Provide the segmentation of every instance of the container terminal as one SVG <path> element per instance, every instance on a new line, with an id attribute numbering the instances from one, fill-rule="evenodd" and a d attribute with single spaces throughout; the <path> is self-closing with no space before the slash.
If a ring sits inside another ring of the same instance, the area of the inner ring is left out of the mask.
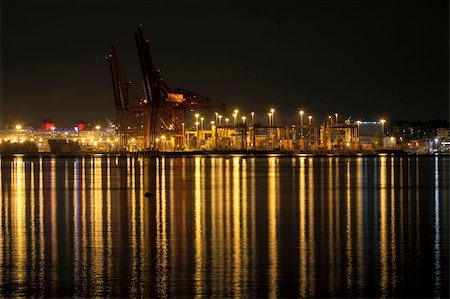
<path id="1" fill-rule="evenodd" d="M 82 123 L 78 123 L 72 128 L 57 128 L 51 120 L 46 120 L 41 128 L 32 128 L 20 123 L 12 124 L 6 129 L 0 131 L 0 154 L 29 153 L 152 153 L 251 152 L 330 153 L 370 153 L 388 151 L 401 151 L 405 153 L 430 153 L 450 151 L 449 128 L 438 128 L 433 136 L 415 136 L 409 139 L 404 130 L 387 130 L 387 120 L 383 118 L 370 121 L 354 120 L 350 117 L 343 117 L 336 113 L 332 113 L 324 120 L 318 119 L 308 111 L 303 110 L 295 111 L 298 122 L 285 124 L 277 121 L 277 107 L 267 107 L 267 113 L 259 116 L 253 111 L 242 111 L 236 108 L 228 109 L 225 105 L 214 103 L 207 97 L 187 89 L 170 87 L 165 81 L 159 69 L 154 65 L 150 50 L 150 43 L 144 37 L 142 24 L 134 34 L 144 94 L 140 96 L 130 80 L 125 77 L 121 70 L 118 53 L 114 44 L 106 58 L 110 71 L 116 119 L 105 126 Z"/>

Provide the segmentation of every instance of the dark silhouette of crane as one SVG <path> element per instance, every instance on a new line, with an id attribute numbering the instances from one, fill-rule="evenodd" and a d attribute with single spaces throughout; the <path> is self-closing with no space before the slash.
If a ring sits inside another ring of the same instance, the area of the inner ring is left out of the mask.
<path id="1" fill-rule="evenodd" d="M 156 68 L 153 62 L 150 50 L 150 44 L 148 40 L 144 39 L 143 26 L 140 24 L 134 35 L 138 54 L 144 93 L 144 98 L 139 98 L 132 88 L 131 81 L 126 80 L 122 74 L 116 49 L 112 46 L 111 52 L 107 57 L 110 67 L 116 114 L 116 133 L 119 137 L 121 150 L 126 149 L 129 139 L 142 140 L 145 150 L 156 150 L 158 136 L 165 135 L 173 137 L 175 141 L 175 149 L 184 149 L 184 127 L 186 110 L 211 109 L 225 111 L 225 106 L 210 103 L 209 98 L 182 88 L 172 88 L 167 85 L 161 75 L 160 70 Z"/>

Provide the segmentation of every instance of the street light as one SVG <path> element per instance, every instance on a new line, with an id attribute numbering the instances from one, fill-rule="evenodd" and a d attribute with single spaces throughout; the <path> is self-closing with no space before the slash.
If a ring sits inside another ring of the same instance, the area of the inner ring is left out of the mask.
<path id="1" fill-rule="evenodd" d="M 201 130 L 204 130 L 204 117 L 202 117 L 200 118 L 201 122 Z"/>
<path id="2" fill-rule="evenodd" d="M 274 123 L 274 115 L 275 109 L 272 108 L 271 110 L 270 108 L 271 114 L 272 126 Z"/>
<path id="3" fill-rule="evenodd" d="M 386 121 L 385 119 L 380 119 L 381 126 L 382 130 L 382 139 L 384 136 L 384 125 Z"/>
<path id="4" fill-rule="evenodd" d="M 219 121 L 218 125 L 221 126 L 222 126 L 222 118 L 223 116 L 222 115 L 218 115 L 218 119 Z"/>
<path id="5" fill-rule="evenodd" d="M 218 112 L 215 112 L 215 122 L 219 121 L 218 120 Z"/>
<path id="6" fill-rule="evenodd" d="M 196 115 L 195 113 L 195 122 L 198 122 L 199 120 L 199 116 L 201 116 L 197 113 Z"/>
<path id="7" fill-rule="evenodd" d="M 225 118 L 226 126 L 228 126 L 229 122 L 229 118 Z"/>
<path id="8" fill-rule="evenodd" d="M 299 111 L 300 117 L 300 121 L 301 135 L 301 139 L 303 139 L 303 117 L 304 111 L 302 110 Z"/>
<path id="9" fill-rule="evenodd" d="M 251 125 L 254 126 L 254 120 L 255 112 L 251 112 Z"/>
<path id="10" fill-rule="evenodd" d="M 272 124 L 272 113 L 268 113 L 268 118 L 269 126 L 273 125 Z"/>
<path id="11" fill-rule="evenodd" d="M 235 112 L 233 115 L 233 124 L 235 127 L 236 123 L 237 113 Z M 237 111 L 236 109 L 235 111 Z"/>
<path id="12" fill-rule="evenodd" d="M 242 120 L 243 124 L 245 124 L 246 118 L 245 116 L 242 116 Z"/>
<path id="13" fill-rule="evenodd" d="M 311 139 L 312 141 L 311 135 L 312 119 L 312 115 L 310 115 L 308 116 L 309 122 L 309 128 L 308 137 L 309 141 L 308 141 L 311 145 Z"/>
<path id="14" fill-rule="evenodd" d="M 335 113 L 335 118 L 337 124 L 338 122 L 338 113 Z"/>

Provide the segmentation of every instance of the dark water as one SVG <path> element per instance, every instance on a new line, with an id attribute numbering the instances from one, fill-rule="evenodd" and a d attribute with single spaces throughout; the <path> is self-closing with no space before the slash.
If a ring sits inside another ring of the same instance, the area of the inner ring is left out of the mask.
<path id="1" fill-rule="evenodd" d="M 271 157 L 251 158 L 215 157 L 147 158 L 115 158 L 103 157 L 63 159 L 16 157 L 12 159 L 1 158 L 0 247 L 0 296 L 40 295 L 45 296 L 93 296 L 198 297 L 202 296 L 291 297 L 392 297 L 449 297 L 449 157 L 346 157 L 315 158 L 303 157 L 287 158 Z M 146 190 L 154 195 L 149 199 L 144 197 Z"/>

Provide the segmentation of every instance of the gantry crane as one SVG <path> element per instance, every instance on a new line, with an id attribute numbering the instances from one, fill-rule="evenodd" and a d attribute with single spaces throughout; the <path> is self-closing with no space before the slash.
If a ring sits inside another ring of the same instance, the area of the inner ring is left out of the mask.
<path id="1" fill-rule="evenodd" d="M 207 109 L 224 110 L 226 106 L 212 104 L 207 97 L 198 94 L 182 88 L 172 88 L 167 85 L 161 75 L 160 70 L 155 67 L 151 54 L 149 41 L 144 39 L 143 26 L 140 24 L 134 35 L 138 54 L 144 93 L 144 97 L 140 99 L 132 89 L 131 82 L 123 78 L 120 67 L 117 53 L 114 45 L 107 59 L 110 65 L 116 112 L 117 112 L 116 131 L 119 136 L 122 149 L 126 147 L 130 138 L 143 140 L 143 148 L 148 149 L 156 149 L 156 141 L 159 135 L 167 135 L 175 138 L 175 148 L 183 149 L 185 114 L 187 110 Z"/>

